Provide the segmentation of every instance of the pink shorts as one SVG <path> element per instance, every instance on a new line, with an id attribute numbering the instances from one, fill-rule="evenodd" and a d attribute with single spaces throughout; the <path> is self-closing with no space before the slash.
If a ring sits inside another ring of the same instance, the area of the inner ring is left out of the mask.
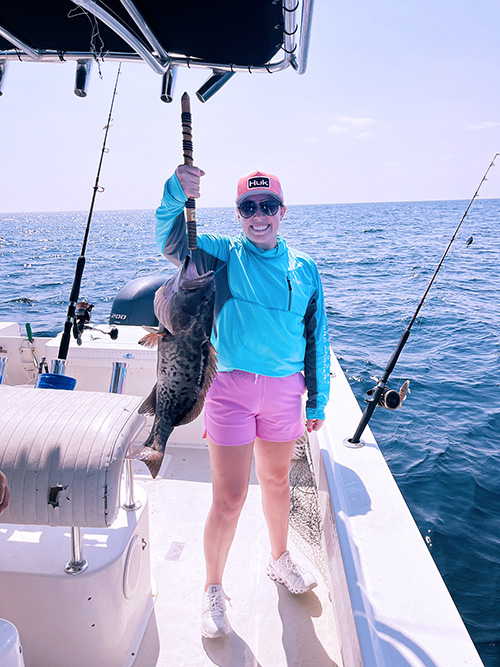
<path id="1" fill-rule="evenodd" d="M 287 377 L 273 377 L 257 375 L 238 370 L 227 372 L 218 372 L 207 394 L 204 412 L 204 426 L 203 437 L 209 436 L 212 442 L 226 446 L 238 446 L 254 441 L 256 437 L 275 442 L 283 442 L 293 440 L 301 436 L 304 430 L 304 420 L 302 416 L 302 396 L 305 390 L 304 376 L 299 372 Z"/>

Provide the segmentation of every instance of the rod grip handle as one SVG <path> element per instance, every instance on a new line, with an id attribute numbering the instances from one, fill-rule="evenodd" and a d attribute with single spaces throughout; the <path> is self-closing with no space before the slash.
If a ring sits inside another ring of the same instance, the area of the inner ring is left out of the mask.
<path id="1" fill-rule="evenodd" d="M 181 102 L 182 149 L 183 151 L 184 165 L 193 166 L 192 118 L 191 113 L 190 98 L 187 92 L 182 95 Z M 194 198 L 189 198 L 185 204 L 185 208 L 188 242 L 188 248 L 191 250 L 197 248 L 196 211 L 196 206 Z"/>

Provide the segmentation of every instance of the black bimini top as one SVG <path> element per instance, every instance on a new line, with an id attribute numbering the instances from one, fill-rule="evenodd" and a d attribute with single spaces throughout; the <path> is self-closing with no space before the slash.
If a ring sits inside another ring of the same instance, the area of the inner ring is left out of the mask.
<path id="1" fill-rule="evenodd" d="M 81 68 L 94 61 L 144 61 L 168 80 L 179 66 L 209 68 L 220 78 L 228 78 L 236 71 L 262 71 L 275 72 L 291 66 L 300 73 L 305 72 L 313 0 L 24 0 L 13 2 L 3 2 L 0 8 L 0 80 L 9 60 L 28 62 L 64 62 L 75 59 Z"/>

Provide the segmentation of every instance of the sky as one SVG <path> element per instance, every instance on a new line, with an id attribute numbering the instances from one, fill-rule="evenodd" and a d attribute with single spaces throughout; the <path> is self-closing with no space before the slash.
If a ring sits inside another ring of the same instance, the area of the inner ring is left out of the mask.
<path id="1" fill-rule="evenodd" d="M 186 90 L 192 98 L 194 162 L 205 170 L 199 207 L 233 206 L 237 178 L 257 169 L 279 174 L 288 204 L 320 204 L 362 202 L 470 199 L 494 155 L 500 151 L 500 3 L 496 0 L 383 0 L 315 0 L 307 72 L 300 76 L 291 68 L 273 75 L 238 73 L 205 105 L 196 100 L 195 92 L 207 77 L 207 72 L 180 68 L 173 104 L 160 102 L 161 77 L 144 64 L 123 64 L 100 180 L 105 191 L 97 196 L 96 209 L 154 209 L 160 202 L 164 181 L 182 160 L 180 124 L 180 95 Z M 0 99 L 0 212 L 83 210 L 89 209 L 118 64 L 103 63 L 102 79 L 94 66 L 87 98 L 80 99 L 73 94 L 75 64 L 29 64 L 11 62 Z M 500 198 L 500 165 L 480 193 L 484 197 Z"/>

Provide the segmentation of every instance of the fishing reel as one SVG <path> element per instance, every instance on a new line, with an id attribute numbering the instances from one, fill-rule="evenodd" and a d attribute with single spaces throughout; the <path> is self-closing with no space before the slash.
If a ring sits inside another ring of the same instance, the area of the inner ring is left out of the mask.
<path id="1" fill-rule="evenodd" d="M 91 312 L 93 308 L 93 304 L 91 304 L 86 301 L 81 301 L 76 304 L 73 326 L 73 333 L 78 345 L 82 345 L 82 339 L 81 337 L 84 330 L 89 330 L 98 331 L 104 334 L 109 335 L 112 340 L 116 340 L 118 336 L 118 330 L 116 327 L 112 327 L 109 331 L 105 331 L 96 327 L 89 326 Z"/>
<path id="2" fill-rule="evenodd" d="M 391 410 L 395 410 L 400 407 L 410 391 L 409 387 L 410 381 L 406 380 L 398 391 L 387 388 L 389 387 L 384 386 L 377 402 L 378 406 Z M 379 384 L 366 392 L 368 396 L 372 396 L 379 389 Z M 368 402 L 374 399 L 364 399 Z"/>

